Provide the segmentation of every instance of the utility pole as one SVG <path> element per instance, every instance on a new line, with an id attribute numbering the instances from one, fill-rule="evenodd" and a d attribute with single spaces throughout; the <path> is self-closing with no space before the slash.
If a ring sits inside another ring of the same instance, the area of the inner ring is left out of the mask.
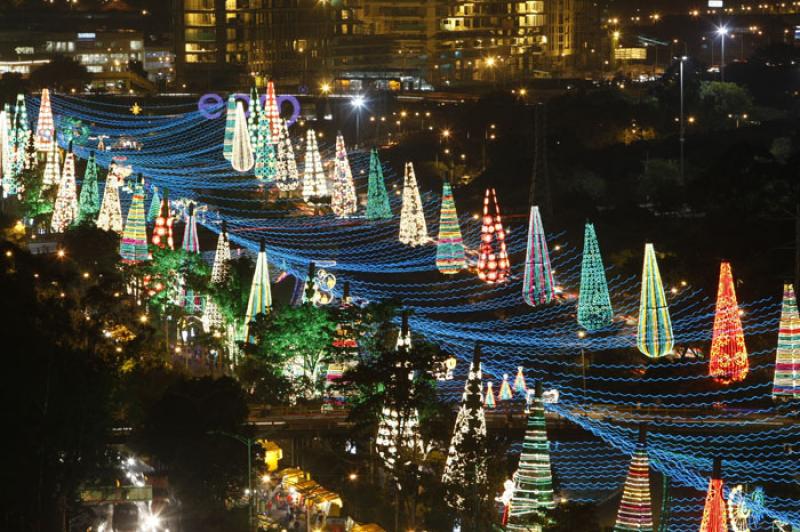
<path id="1" fill-rule="evenodd" d="M 544 103 L 538 103 L 533 107 L 534 135 L 534 142 L 533 153 L 534 159 L 532 167 L 531 182 L 529 194 L 529 205 L 541 205 L 545 214 L 549 217 L 553 215 L 547 157 L 546 109 Z M 542 194 L 537 197 L 537 180 L 542 186 Z"/>
<path id="2" fill-rule="evenodd" d="M 687 58 L 685 55 L 680 58 L 680 136 L 680 170 L 681 182 L 684 183 L 685 171 L 684 153 L 685 141 L 685 126 L 684 103 L 684 64 Z"/>

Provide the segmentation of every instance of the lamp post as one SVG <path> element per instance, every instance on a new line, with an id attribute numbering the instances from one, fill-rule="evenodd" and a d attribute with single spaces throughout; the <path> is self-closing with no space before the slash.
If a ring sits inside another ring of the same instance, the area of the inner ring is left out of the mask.
<path id="1" fill-rule="evenodd" d="M 717 33 L 721 38 L 721 53 L 720 74 L 720 78 L 723 83 L 725 80 L 724 74 L 725 64 L 725 39 L 728 32 L 728 27 L 723 25 L 717 29 Z"/>
<path id="2" fill-rule="evenodd" d="M 680 58 L 680 119 L 679 117 L 680 125 L 680 134 L 679 138 L 680 148 L 680 170 L 681 182 L 684 182 L 684 170 L 685 172 L 684 159 L 685 133 L 684 102 L 684 64 L 687 59 L 686 55 Z"/>
<path id="3" fill-rule="evenodd" d="M 351 100 L 351 104 L 356 114 L 356 147 L 358 147 L 360 143 L 360 116 L 361 108 L 364 106 L 365 102 L 363 95 L 357 94 Z"/>
<path id="4" fill-rule="evenodd" d="M 235 434 L 222 431 L 211 431 L 209 434 L 224 436 L 231 438 L 243 444 L 247 447 L 247 461 L 248 491 L 248 516 L 249 530 L 254 530 L 254 493 L 252 479 L 252 445 L 255 440 L 254 438 L 250 438 Z"/>

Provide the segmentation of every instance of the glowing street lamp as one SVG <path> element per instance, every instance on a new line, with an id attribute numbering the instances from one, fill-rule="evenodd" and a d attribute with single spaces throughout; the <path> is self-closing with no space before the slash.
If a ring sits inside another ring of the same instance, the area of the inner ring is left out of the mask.
<path id="1" fill-rule="evenodd" d="M 356 146 L 360 145 L 360 114 L 361 110 L 365 105 L 365 99 L 363 95 L 359 94 L 352 97 L 350 102 L 356 114 Z"/>
<path id="2" fill-rule="evenodd" d="M 729 32 L 729 30 L 727 26 L 724 25 L 717 28 L 716 33 L 720 36 L 721 40 L 721 56 L 720 73 L 720 77 L 721 81 L 725 81 L 724 75 L 725 63 L 725 39 Z"/>

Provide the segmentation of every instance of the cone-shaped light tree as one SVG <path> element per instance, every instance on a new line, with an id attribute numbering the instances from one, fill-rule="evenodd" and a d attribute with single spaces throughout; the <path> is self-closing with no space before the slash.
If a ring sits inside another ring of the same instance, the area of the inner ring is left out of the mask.
<path id="1" fill-rule="evenodd" d="M 488 381 L 485 396 L 484 402 L 484 406 L 488 409 L 494 409 L 496 406 L 496 399 L 494 394 L 493 385 L 492 381 Z"/>
<path id="2" fill-rule="evenodd" d="M 306 137 L 306 150 L 305 155 L 302 193 L 304 201 L 311 202 L 316 202 L 329 195 L 325 176 L 316 138 L 316 134 L 313 129 L 308 129 Z"/>
<path id="3" fill-rule="evenodd" d="M 100 207 L 98 184 L 98 169 L 95 158 L 95 153 L 92 151 L 87 161 L 81 188 L 79 203 L 79 221 L 95 220 Z"/>
<path id="4" fill-rule="evenodd" d="M 71 225 L 77 221 L 79 212 L 75 174 L 75 164 L 73 152 L 69 151 L 66 155 L 61 180 L 59 185 L 51 221 L 51 231 L 59 233 L 64 231 Z"/>
<path id="5" fill-rule="evenodd" d="M 370 156 L 370 164 L 368 180 L 368 191 L 366 211 L 366 218 L 369 220 L 388 219 L 392 217 L 392 212 L 386 187 L 383 174 L 382 165 L 379 159 L 377 148 L 372 148 Z"/>
<path id="6" fill-rule="evenodd" d="M 425 244 L 429 241 L 425 217 L 414 169 L 412 163 L 408 162 L 405 165 L 405 172 L 401 211 L 400 218 L 399 241 L 404 244 L 412 246 L 417 246 Z"/>
<path id="7" fill-rule="evenodd" d="M 260 98 L 256 87 L 254 86 L 251 90 L 250 100 L 246 117 L 247 115 L 248 132 L 250 136 L 251 145 L 255 151 L 257 145 L 258 135 L 258 124 L 261 117 L 262 110 Z"/>
<path id="8" fill-rule="evenodd" d="M 291 138 L 288 129 L 288 122 L 281 120 L 277 140 L 276 167 L 276 185 L 281 192 L 289 192 L 297 189 L 299 185 L 299 176 Z"/>
<path id="9" fill-rule="evenodd" d="M 261 180 L 274 180 L 276 175 L 276 165 L 275 146 L 272 141 L 270 123 L 262 111 L 262 116 L 258 123 L 257 128 L 258 132 L 255 153 L 255 162 L 254 173 L 257 178 Z"/>
<path id="10" fill-rule="evenodd" d="M 527 384 L 524 375 L 522 366 L 518 366 L 518 371 L 515 378 L 514 385 L 514 391 L 520 394 L 524 397 L 527 395 Z"/>
<path id="11" fill-rule="evenodd" d="M 161 198 L 158 192 L 158 188 L 152 185 L 152 194 L 151 198 L 150 205 L 147 215 L 147 222 L 150 223 L 155 222 L 161 211 Z"/>
<path id="12" fill-rule="evenodd" d="M 347 154 L 345 143 L 342 134 L 338 133 L 336 139 L 336 154 L 334 164 L 333 185 L 331 207 L 335 215 L 339 217 L 347 217 L 357 213 L 357 198 L 351 169 Z"/>
<path id="13" fill-rule="evenodd" d="M 17 157 L 24 167 L 26 160 L 24 152 L 31 136 L 30 126 L 24 94 L 18 93 L 14 113 L 13 125 L 15 145 L 17 150 Z"/>
<path id="14" fill-rule="evenodd" d="M 96 225 L 99 229 L 121 233 L 123 230 L 123 225 L 119 193 L 120 181 L 119 177 L 116 173 L 116 166 L 112 163 L 109 168 L 105 183 L 103 197 L 100 210 L 96 221 Z"/>
<path id="15" fill-rule="evenodd" d="M 256 266 L 248 301 L 245 319 L 245 338 L 249 343 L 252 339 L 249 330 L 250 324 L 258 314 L 266 314 L 270 311 L 272 304 L 271 289 L 270 284 L 268 263 L 266 253 L 265 242 L 261 239 L 260 248 L 256 262 Z"/>
<path id="16" fill-rule="evenodd" d="M 264 108 L 264 113 L 269 122 L 271 130 L 270 132 L 273 143 L 277 142 L 280 133 L 281 125 L 280 113 L 278 108 L 274 82 L 270 81 L 267 84 Z"/>
<path id="17" fill-rule="evenodd" d="M 155 218 L 155 222 L 152 239 L 152 244 L 157 247 L 164 249 L 174 249 L 173 227 L 174 222 L 174 218 L 171 213 L 168 195 L 168 189 L 163 188 L 163 196 L 158 216 Z"/>
<path id="18" fill-rule="evenodd" d="M 719 381 L 725 383 L 737 382 L 742 380 L 748 375 L 749 367 L 748 355 L 745 344 L 744 336 L 730 263 L 723 260 L 720 269 L 720 274 L 714 321 L 711 347 L 709 359 L 709 375 Z"/>
<path id="19" fill-rule="evenodd" d="M 724 490 L 724 484 L 721 472 L 722 464 L 721 459 L 715 457 L 712 475 L 709 482 L 701 524 L 700 528 L 700 532 L 728 532 L 728 520 Z"/>
<path id="20" fill-rule="evenodd" d="M 465 249 L 451 186 L 446 179 L 443 184 L 442 199 L 437 247 L 436 262 L 437 269 L 444 274 L 453 274 L 457 273 L 466 267 Z"/>
<path id="21" fill-rule="evenodd" d="M 148 243 L 146 228 L 145 209 L 144 202 L 145 196 L 143 182 L 140 175 L 135 186 L 125 225 L 120 244 L 120 254 L 123 262 L 130 264 L 136 264 L 149 260 Z"/>
<path id="22" fill-rule="evenodd" d="M 507 401 L 513 399 L 513 392 L 510 384 L 508 378 L 508 374 L 504 372 L 499 392 L 499 399 L 503 401 Z"/>
<path id="23" fill-rule="evenodd" d="M 200 253 L 199 239 L 197 230 L 195 208 L 194 203 L 190 203 L 188 209 L 182 243 L 182 249 L 188 253 Z M 186 277 L 185 264 L 180 277 L 181 293 L 179 304 L 186 309 L 187 312 L 193 312 L 200 309 L 201 303 L 199 295 L 195 293 L 193 289 L 187 286 Z"/>
<path id="24" fill-rule="evenodd" d="M 3 195 L 8 196 L 16 193 L 16 182 L 14 174 L 15 168 L 14 152 L 12 138 L 13 134 L 9 126 L 9 120 L 6 111 L 0 111 L 0 183 L 2 183 Z"/>
<path id="25" fill-rule="evenodd" d="M 223 157 L 230 162 L 232 160 L 233 146 L 233 141 L 236 117 L 236 100 L 234 94 L 230 94 L 227 99 L 226 112 L 226 120 L 224 132 L 223 151 Z"/>
<path id="26" fill-rule="evenodd" d="M 49 148 L 46 154 L 46 159 L 42 183 L 42 188 L 46 189 L 56 185 L 60 182 L 60 157 L 57 142 L 52 142 L 48 144 Z"/>
<path id="27" fill-rule="evenodd" d="M 794 399 L 800 399 L 800 315 L 798 309 L 796 295 L 792 284 L 786 283 L 784 287 L 782 311 L 779 326 L 778 342 L 774 375 L 773 398 Z"/>
<path id="28" fill-rule="evenodd" d="M 482 395 L 481 349 L 477 344 L 467 378 L 461 404 L 455 422 L 453 433 L 449 447 L 442 480 L 446 490 L 445 498 L 449 506 L 459 511 L 463 511 L 469 507 L 474 508 L 481 503 L 476 498 L 481 498 L 487 479 L 486 421 Z"/>
<path id="29" fill-rule="evenodd" d="M 218 239 L 210 280 L 211 285 L 221 285 L 227 281 L 229 274 L 229 262 L 231 258 L 230 243 L 228 237 L 227 224 L 223 221 L 221 230 Z M 207 330 L 212 327 L 219 328 L 223 326 L 224 322 L 222 314 L 216 302 L 210 298 L 207 303 L 204 314 L 204 321 Z"/>
<path id="30" fill-rule="evenodd" d="M 239 101 L 236 108 L 233 139 L 232 142 L 232 152 L 231 165 L 233 169 L 239 172 L 246 172 L 253 168 L 254 164 L 254 159 L 253 150 L 245 116 L 243 104 Z"/>
<path id="31" fill-rule="evenodd" d="M 505 234 L 495 190 L 489 187 L 486 191 L 484 201 L 481 234 L 481 239 L 479 247 L 479 255 L 477 263 L 477 271 L 480 279 L 490 284 L 504 282 L 506 281 L 510 272 L 510 266 L 505 239 Z"/>
<path id="32" fill-rule="evenodd" d="M 555 507 L 550 456 L 550 450 L 543 405 L 541 383 L 537 382 L 528 417 L 527 427 L 517 471 L 513 474 L 514 490 L 508 510 L 507 530 L 528 531 L 546 511 Z"/>
<path id="33" fill-rule="evenodd" d="M 377 452 L 389 470 L 393 470 L 401 453 L 424 453 L 424 445 L 419 435 L 419 415 L 417 409 L 387 399 L 383 406 L 377 432 L 375 445 Z M 399 356 L 395 370 L 391 376 L 387 385 L 392 392 L 387 394 L 387 398 L 396 396 L 411 397 L 414 393 L 414 388 L 409 373 L 407 358 L 404 359 L 403 354 L 408 353 L 411 343 L 398 341 L 397 350 Z M 402 323 L 398 338 L 410 338 L 409 317 L 407 312 L 402 315 Z"/>
<path id="34" fill-rule="evenodd" d="M 529 218 L 529 226 L 522 292 L 524 301 L 529 305 L 533 306 L 550 303 L 554 297 L 554 282 L 548 247 L 538 206 L 531 206 Z"/>
<path id="35" fill-rule="evenodd" d="M 38 151 L 48 152 L 52 149 L 52 145 L 55 141 L 55 131 L 54 120 L 51 106 L 49 89 L 44 88 L 42 91 L 36 129 L 36 147 Z"/>
<path id="36" fill-rule="evenodd" d="M 605 271 L 595 231 L 593 224 L 587 222 L 585 226 L 584 244 L 577 316 L 577 320 L 580 326 L 589 331 L 594 331 L 611 324 L 613 316 Z"/>
<path id="37" fill-rule="evenodd" d="M 614 532 L 653 532 L 653 522 L 651 504 L 650 478 L 645 426 L 641 425 L 639 432 L 639 440 L 633 454 L 624 486 L 622 498 L 619 507 Z"/>
<path id="38" fill-rule="evenodd" d="M 673 346 L 673 333 L 669 309 L 657 262 L 653 244 L 647 243 L 645 245 L 637 339 L 637 346 L 640 352 L 651 358 L 659 358 L 672 352 Z"/>

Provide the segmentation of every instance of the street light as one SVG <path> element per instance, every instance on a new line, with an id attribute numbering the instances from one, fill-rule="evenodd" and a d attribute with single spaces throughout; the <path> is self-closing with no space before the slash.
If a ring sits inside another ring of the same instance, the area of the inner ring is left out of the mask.
<path id="1" fill-rule="evenodd" d="M 720 74 L 720 78 L 723 83 L 725 80 L 724 76 L 725 60 L 725 38 L 729 31 L 727 26 L 723 25 L 723 26 L 718 27 L 716 33 L 720 36 L 721 40 L 721 55 Z"/>
<path id="2" fill-rule="evenodd" d="M 680 134 L 679 138 L 680 148 L 680 173 L 682 182 L 683 182 L 685 169 L 684 158 L 685 132 L 684 107 L 684 64 L 688 57 L 683 55 L 680 59 Z"/>
<path id="3" fill-rule="evenodd" d="M 356 113 L 356 146 L 358 146 L 360 142 L 360 116 L 361 108 L 365 106 L 365 100 L 363 95 L 357 94 L 352 98 L 350 102 Z"/>

